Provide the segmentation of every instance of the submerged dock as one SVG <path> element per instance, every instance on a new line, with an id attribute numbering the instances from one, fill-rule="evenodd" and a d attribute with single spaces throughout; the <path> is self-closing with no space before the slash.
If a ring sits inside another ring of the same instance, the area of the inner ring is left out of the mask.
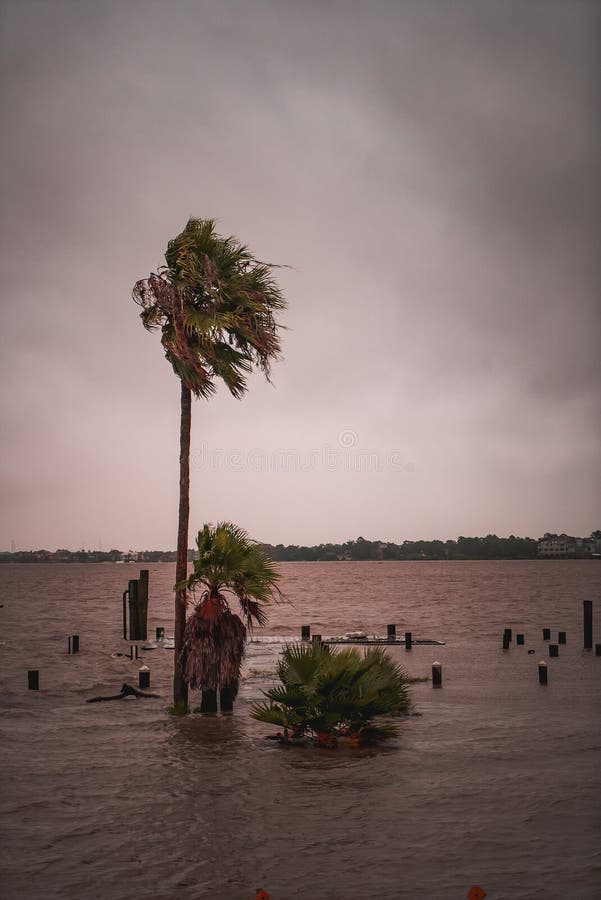
<path id="1" fill-rule="evenodd" d="M 404 637 L 396 637 L 396 626 L 388 624 L 388 635 L 382 635 L 374 633 L 370 634 L 364 631 L 354 632 L 348 632 L 341 635 L 323 636 L 319 634 L 311 634 L 309 626 L 302 626 L 300 637 L 296 635 L 283 636 L 277 635 L 268 635 L 254 636 L 250 637 L 250 643 L 281 644 L 306 643 L 315 642 L 331 645 L 356 645 L 369 646 L 382 645 L 403 646 L 410 650 L 413 645 L 444 645 L 445 641 L 434 639 L 414 638 L 412 632 L 405 632 Z"/>

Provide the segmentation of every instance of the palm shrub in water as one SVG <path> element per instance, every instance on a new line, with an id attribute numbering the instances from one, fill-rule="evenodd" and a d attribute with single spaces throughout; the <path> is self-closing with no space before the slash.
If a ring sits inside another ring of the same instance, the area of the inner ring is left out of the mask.
<path id="1" fill-rule="evenodd" d="M 176 585 L 176 589 L 194 592 L 200 588 L 200 595 L 191 614 L 186 621 L 180 665 L 186 685 L 212 692 L 227 688 L 235 696 L 237 692 L 248 629 L 252 629 L 253 623 L 264 625 L 267 618 L 262 605 L 279 600 L 281 593 L 278 586 L 280 574 L 276 565 L 256 542 L 241 528 L 231 523 L 221 522 L 215 526 L 207 525 L 198 533 L 196 542 L 198 553 L 193 565 L 193 571 L 185 582 Z M 236 598 L 241 617 L 230 609 L 228 598 Z"/>
<path id="2" fill-rule="evenodd" d="M 277 669 L 280 684 L 264 693 L 267 700 L 254 705 L 251 713 L 254 719 L 284 728 L 283 740 L 294 740 L 306 737 L 315 738 L 320 745 L 332 747 L 341 742 L 359 745 L 372 743 L 395 735 L 398 729 L 394 723 L 378 721 L 378 717 L 404 714 L 409 711 L 408 677 L 392 660 L 382 648 L 372 648 L 363 656 L 355 649 L 332 649 L 326 645 L 298 645 L 285 648 Z"/>

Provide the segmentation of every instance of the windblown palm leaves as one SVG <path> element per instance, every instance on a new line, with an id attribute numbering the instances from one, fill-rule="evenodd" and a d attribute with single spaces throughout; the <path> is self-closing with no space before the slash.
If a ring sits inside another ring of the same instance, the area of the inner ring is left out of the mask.
<path id="1" fill-rule="evenodd" d="M 267 621 L 262 605 L 279 599 L 281 595 L 278 586 L 280 576 L 275 564 L 244 530 L 233 524 L 224 522 L 212 527 L 206 524 L 197 537 L 198 558 L 194 561 L 194 570 L 183 585 L 176 585 L 195 592 L 200 585 L 202 592 L 199 601 L 186 623 L 182 656 L 182 666 L 185 680 L 190 687 L 202 687 L 216 690 L 225 686 L 237 687 L 248 629 L 252 629 L 253 623 L 263 624 Z M 229 594 L 237 599 L 242 617 L 232 612 L 227 599 Z"/>
<path id="2" fill-rule="evenodd" d="M 368 743 L 394 735 L 397 730 L 395 724 L 377 722 L 378 717 L 396 715 L 407 712 L 409 707 L 408 678 L 382 648 L 370 649 L 364 657 L 355 649 L 334 650 L 321 645 L 287 647 L 276 670 L 281 684 L 266 692 L 267 702 L 254 705 L 252 715 L 256 720 L 284 727 L 286 737 L 300 738 L 305 735 L 315 736 L 320 743 L 333 747 L 342 737 L 354 743 Z"/>
<path id="3" fill-rule="evenodd" d="M 279 354 L 280 345 L 274 313 L 287 305 L 272 273 L 273 266 L 256 259 L 245 246 L 232 237 L 221 237 L 216 233 L 214 220 L 191 218 L 182 233 L 169 243 L 165 256 L 167 265 L 136 283 L 133 290 L 133 298 L 142 308 L 142 322 L 149 331 L 160 328 L 165 355 L 180 379 L 196 396 L 209 397 L 216 391 L 215 380 L 221 377 L 234 397 L 241 397 L 246 389 L 246 376 L 255 364 L 269 378 L 271 361 Z"/>
<path id="4" fill-rule="evenodd" d="M 142 308 L 141 316 L 144 326 L 150 330 L 160 329 L 165 356 L 181 381 L 180 455 L 179 499 L 176 582 L 183 582 L 187 574 L 189 507 L 189 467 L 191 420 L 191 394 L 208 399 L 215 392 L 218 379 L 222 380 L 235 398 L 241 398 L 247 389 L 247 376 L 255 366 L 269 379 L 271 363 L 280 352 L 279 329 L 275 314 L 287 306 L 272 273 L 275 266 L 257 260 L 235 237 L 223 237 L 216 233 L 214 220 L 191 218 L 182 233 L 169 243 L 165 255 L 166 265 L 137 282 L 133 289 L 133 298 Z M 175 642 L 174 703 L 187 706 L 187 686 L 180 667 L 186 616 L 185 589 L 176 591 L 174 632 Z"/>

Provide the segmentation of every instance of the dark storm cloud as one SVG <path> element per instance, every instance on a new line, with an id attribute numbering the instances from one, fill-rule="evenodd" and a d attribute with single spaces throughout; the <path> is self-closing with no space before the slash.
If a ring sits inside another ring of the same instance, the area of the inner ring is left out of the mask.
<path id="1" fill-rule="evenodd" d="M 254 380 L 248 398 L 240 405 L 223 396 L 194 408 L 195 443 L 265 452 L 329 447 L 346 427 L 357 434 L 358 444 L 384 454 L 395 448 L 415 464 L 413 473 L 261 472 L 197 473 L 192 501 L 197 519 L 235 518 L 266 539 L 317 540 L 366 533 L 397 538 L 474 532 L 598 528 L 599 502 L 594 490 L 599 434 L 599 122 L 595 70 L 601 7 L 587 2 L 283 2 L 26 2 L 4 3 L 3 22 L 3 391 L 0 403 L 5 431 L 3 542 L 79 544 L 85 520 L 107 543 L 172 545 L 177 433 L 176 387 L 156 341 L 142 332 L 129 297 L 132 281 L 160 263 L 162 248 L 190 214 L 215 215 L 264 257 L 293 266 L 280 274 L 290 301 L 284 361 L 276 370 L 277 392 Z M 140 503 L 137 523 L 121 515 L 122 503 Z"/>

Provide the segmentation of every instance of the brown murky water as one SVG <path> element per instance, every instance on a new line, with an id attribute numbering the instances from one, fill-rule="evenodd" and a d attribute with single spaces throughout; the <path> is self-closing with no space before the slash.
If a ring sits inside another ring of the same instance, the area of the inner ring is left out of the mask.
<path id="1" fill-rule="evenodd" d="M 356 752 L 282 748 L 263 738 L 271 729 L 249 719 L 248 708 L 267 686 L 280 646 L 259 644 L 249 646 L 244 684 L 233 717 L 176 719 L 167 715 L 173 652 L 157 650 L 141 654 L 151 669 L 152 685 L 165 699 L 86 705 L 86 697 L 117 692 L 123 681 L 136 682 L 139 663 L 112 655 L 125 649 L 121 636 L 121 592 L 140 569 L 135 565 L 5 565 L 0 568 L 0 641 L 2 676 L 2 896 L 8 900 L 131 900 L 252 899 L 258 885 L 267 888 L 273 900 L 360 898 L 450 900 L 464 897 L 471 884 L 481 884 L 490 899 L 592 900 L 601 896 L 600 771 L 601 658 L 582 650 L 582 600 L 595 600 L 595 642 L 601 641 L 601 564 L 586 561 L 283 564 L 290 605 L 273 609 L 267 634 L 294 635 L 304 622 L 326 635 L 361 628 L 382 633 L 389 621 L 419 637 L 446 640 L 446 646 L 391 649 L 412 675 L 427 675 L 435 656 L 443 663 L 444 685 L 440 692 L 420 683 L 411 690 L 418 715 L 403 721 L 400 737 L 386 749 Z M 150 629 L 163 624 L 171 634 L 173 566 L 150 565 Z M 541 627 L 568 631 L 558 659 L 548 659 Z M 500 634 L 507 625 L 526 633 L 526 646 L 500 650 Z M 27 691 L 27 668 L 40 669 L 40 692 Z M 549 661 L 549 686 L 538 686 L 537 661 Z M 67 656 L 67 635 L 80 634 L 81 654 Z"/>

